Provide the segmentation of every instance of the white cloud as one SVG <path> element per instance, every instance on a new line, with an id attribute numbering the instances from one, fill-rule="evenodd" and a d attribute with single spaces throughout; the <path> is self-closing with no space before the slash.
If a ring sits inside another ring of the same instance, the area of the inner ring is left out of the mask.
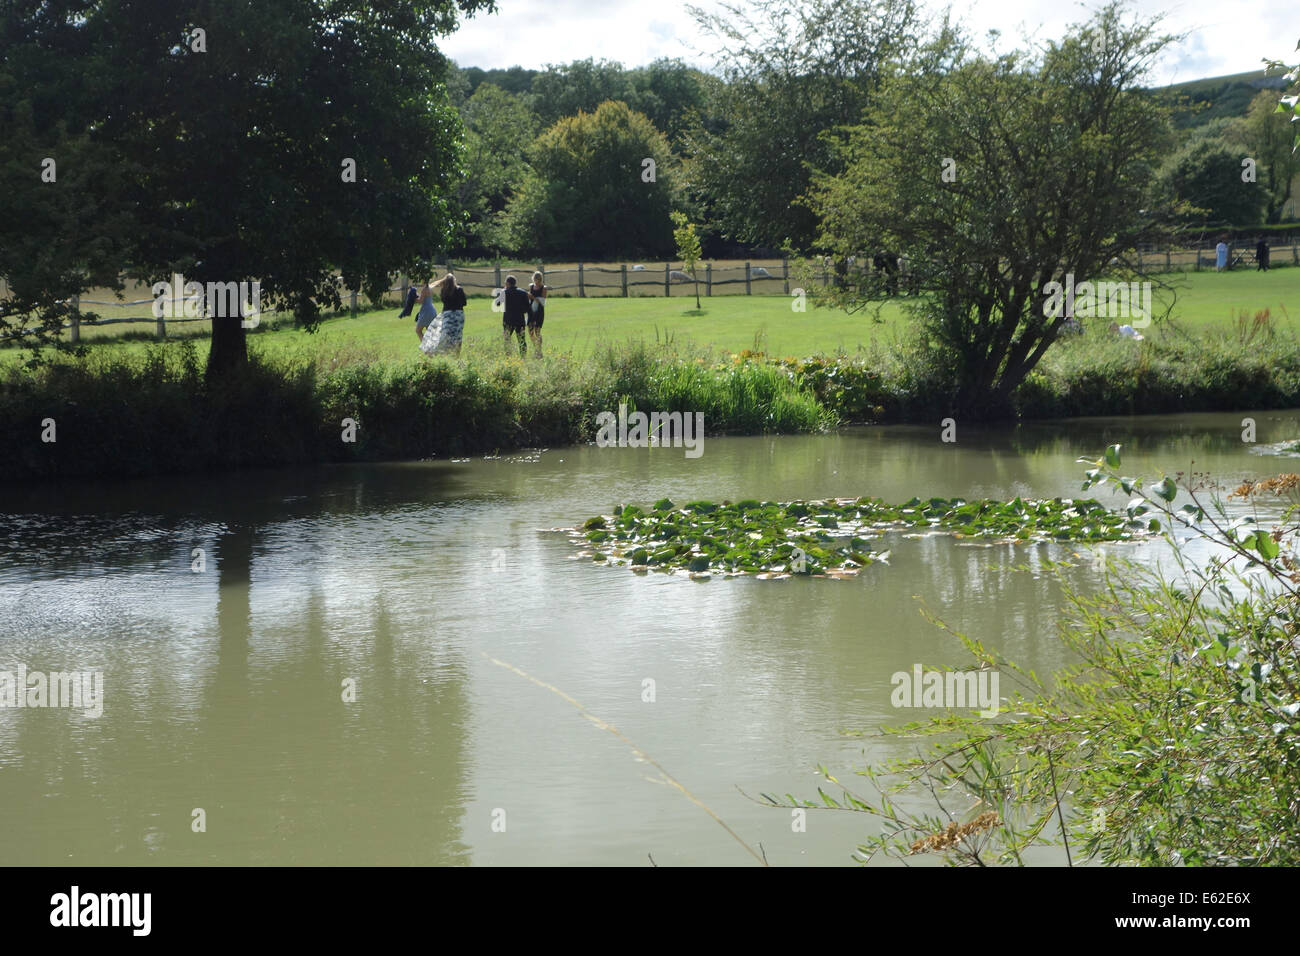
<path id="1" fill-rule="evenodd" d="M 678 57 L 707 66 L 710 43 L 699 37 L 685 0 L 498 0 L 499 12 L 467 19 L 454 35 L 439 40 L 439 47 L 462 66 L 535 68 L 589 57 L 619 61 L 628 66 L 642 65 L 660 57 Z M 1298 31 L 1287 5 L 1275 3 L 1246 3 L 1241 0 L 1139 0 L 1132 8 L 1141 16 L 1165 15 L 1165 32 L 1189 34 L 1186 41 L 1171 51 L 1153 78 L 1157 82 L 1176 82 L 1261 69 L 1263 57 L 1292 58 Z M 1002 32 L 1004 46 L 1017 42 L 1027 32 L 1041 39 L 1060 37 L 1071 23 L 1085 20 L 1095 4 L 1063 4 L 1055 0 L 953 0 L 953 14 L 978 38 L 992 28 Z M 701 0 L 695 5 L 716 9 L 717 0 Z M 704 58 L 692 51 L 701 48 Z"/>

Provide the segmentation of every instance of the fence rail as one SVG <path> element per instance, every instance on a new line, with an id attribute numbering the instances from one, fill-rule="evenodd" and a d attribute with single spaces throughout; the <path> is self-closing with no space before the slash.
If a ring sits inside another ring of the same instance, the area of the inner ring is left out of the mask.
<path id="1" fill-rule="evenodd" d="M 700 263 L 695 276 L 688 275 L 682 262 L 642 263 L 560 263 L 549 265 L 519 262 L 466 266 L 445 259 L 439 267 L 453 273 L 469 294 L 495 296 L 503 286 L 505 277 L 513 273 L 522 286 L 530 282 L 533 271 L 540 271 L 551 295 L 580 297 L 693 296 L 697 282 L 701 295 L 789 295 L 792 289 L 791 262 L 787 259 L 763 259 L 755 260 L 717 260 Z M 1144 249 L 1138 255 L 1140 266 L 1149 272 L 1184 272 L 1215 268 L 1215 244 L 1208 243 L 1193 247 Z M 78 311 L 85 305 L 128 309 L 149 305 L 146 315 L 113 315 L 95 320 L 94 325 L 155 323 L 155 336 L 165 339 L 167 324 L 208 321 L 206 317 L 157 317 L 152 314 L 153 297 L 123 301 L 74 297 L 71 302 Z M 1272 262 L 1300 266 L 1300 243 L 1270 247 Z M 1229 247 L 1231 268 L 1254 267 L 1254 244 Z M 394 293 L 400 305 L 409 288 L 409 278 L 397 274 L 377 304 L 383 306 Z M 836 277 L 836 268 L 828 261 L 822 261 L 814 280 L 828 286 Z M 874 272 L 870 256 L 857 257 L 850 271 L 857 274 Z M 76 313 L 64 327 L 73 342 L 80 340 L 80 317 Z M 352 313 L 358 312 L 360 290 L 341 290 Z M 8 295 L 8 286 L 0 280 L 0 299 Z M 149 287 L 127 287 L 138 296 Z"/>

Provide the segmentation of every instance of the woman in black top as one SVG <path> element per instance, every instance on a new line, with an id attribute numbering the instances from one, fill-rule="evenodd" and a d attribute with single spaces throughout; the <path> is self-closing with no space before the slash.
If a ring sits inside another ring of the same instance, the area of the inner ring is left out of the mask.
<path id="1" fill-rule="evenodd" d="M 541 271 L 533 272 L 532 283 L 527 291 L 530 299 L 530 312 L 527 319 L 527 328 L 535 348 L 535 355 L 540 358 L 542 353 L 542 328 L 544 319 L 547 290 L 543 283 L 543 277 Z"/>
<path id="2" fill-rule="evenodd" d="M 459 286 L 454 275 L 449 273 L 443 279 L 441 285 L 441 298 L 443 305 L 441 336 L 439 344 L 439 351 L 452 351 L 459 357 L 462 343 L 465 318 L 464 311 L 467 304 L 467 297 L 463 287 Z"/>

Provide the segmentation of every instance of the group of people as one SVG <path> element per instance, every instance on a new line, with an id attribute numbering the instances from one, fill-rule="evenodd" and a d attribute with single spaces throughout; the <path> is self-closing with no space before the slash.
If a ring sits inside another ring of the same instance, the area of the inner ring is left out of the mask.
<path id="1" fill-rule="evenodd" d="M 1270 250 L 1266 239 L 1262 236 L 1255 246 L 1257 269 L 1261 271 L 1267 271 L 1270 267 Z M 1226 239 L 1221 239 L 1216 246 L 1216 271 L 1221 272 L 1232 267 L 1229 261 L 1229 247 Z"/>
<path id="2" fill-rule="evenodd" d="M 459 356 L 463 340 L 467 295 L 453 274 L 449 273 L 439 280 L 427 280 L 419 288 L 411 286 L 400 318 L 408 318 L 419 302 L 419 309 L 416 314 L 415 331 L 422 351 L 428 354 L 448 353 Z M 526 330 L 534 345 L 535 355 L 541 356 L 542 336 L 547 290 L 540 271 L 533 273 L 532 282 L 526 291 L 519 288 L 515 276 L 507 276 L 498 301 L 504 306 L 503 327 L 505 349 L 510 350 L 512 336 L 517 338 L 521 357 L 527 354 Z M 438 312 L 435 300 L 442 302 L 442 313 Z"/>

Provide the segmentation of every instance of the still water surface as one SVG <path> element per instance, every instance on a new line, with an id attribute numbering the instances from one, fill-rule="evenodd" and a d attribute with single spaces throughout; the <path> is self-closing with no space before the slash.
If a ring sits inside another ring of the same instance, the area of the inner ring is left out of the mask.
<path id="1" fill-rule="evenodd" d="M 852 429 L 829 437 L 708 438 L 702 458 L 687 460 L 680 449 L 564 448 L 490 459 L 320 468 L 223 476 L 5 490 L 0 499 L 0 669 L 103 671 L 107 701 L 99 719 L 68 709 L 0 709 L 0 864 L 448 864 L 746 864 L 754 861 L 728 833 L 618 739 L 559 696 L 492 662 L 500 659 L 567 694 L 614 726 L 777 865 L 844 864 L 872 824 L 860 814 L 810 812 L 806 832 L 792 832 L 790 812 L 758 806 L 739 791 L 815 796 L 819 762 L 847 781 L 856 767 L 905 754 L 900 744 L 848 736 L 925 714 L 890 707 L 891 675 L 916 663 L 964 665 L 961 647 L 920 616 L 922 607 L 1042 673 L 1066 662 L 1053 628 L 1063 599 L 1044 562 L 1069 555 L 1061 546 L 976 547 L 944 537 L 885 539 L 893 557 L 849 581 L 724 579 L 702 582 L 575 561 L 573 543 L 556 531 L 624 502 L 877 496 L 1045 497 L 1079 495 L 1080 457 L 1122 441 L 1127 472 L 1208 471 L 1226 485 L 1290 468 L 1241 441 L 1241 414 L 1071 421 L 992 430 L 961 429 L 956 444 L 941 444 L 939 426 Z M 1300 413 L 1255 413 L 1261 444 L 1300 437 Z M 1110 555 L 1158 560 L 1163 544 L 1110 546 Z M 1086 589 L 1098 573 L 1084 561 L 1069 577 Z M 203 808 L 207 832 L 192 830 L 195 809 Z"/>

